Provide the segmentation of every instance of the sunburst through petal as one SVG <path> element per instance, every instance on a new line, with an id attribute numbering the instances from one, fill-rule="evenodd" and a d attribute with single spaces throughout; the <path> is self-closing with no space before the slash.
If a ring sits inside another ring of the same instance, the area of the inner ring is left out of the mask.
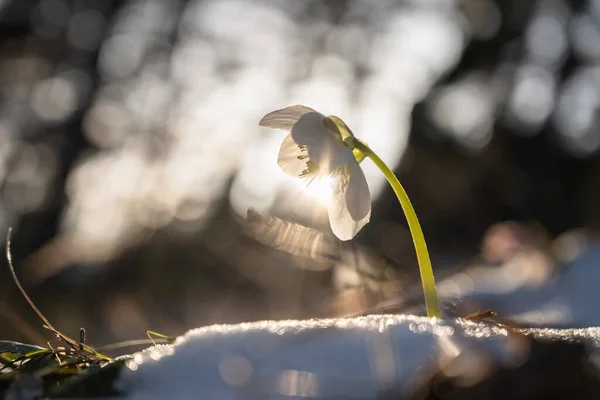
<path id="1" fill-rule="evenodd" d="M 309 182 L 302 180 L 298 180 L 298 185 L 301 185 L 311 197 L 323 204 L 327 205 L 331 199 L 334 192 L 334 188 L 336 179 L 331 175 L 329 176 L 321 177 L 317 177 Z"/>
<path id="2" fill-rule="evenodd" d="M 337 237 L 343 240 L 350 240 L 369 221 L 371 208 L 369 189 L 364 175 L 355 158 L 353 151 L 345 142 L 338 126 L 333 120 L 305 106 L 295 105 L 267 114 L 260 122 L 261 126 L 288 131 L 288 135 L 283 139 L 278 158 L 278 164 L 285 173 L 300 178 L 298 182 L 303 185 L 313 198 L 327 206 L 331 229 Z M 351 136 L 349 128 L 344 124 L 342 130 Z"/>

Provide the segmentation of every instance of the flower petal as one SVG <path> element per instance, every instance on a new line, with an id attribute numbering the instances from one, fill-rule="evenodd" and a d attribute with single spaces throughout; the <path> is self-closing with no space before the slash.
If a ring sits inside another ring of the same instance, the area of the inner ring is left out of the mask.
<path id="1" fill-rule="evenodd" d="M 304 115 L 309 113 L 313 113 L 316 111 L 303 105 L 294 105 L 278 110 L 272 112 L 264 116 L 259 123 L 260 126 L 275 129 L 290 131 L 295 123 Z"/>
<path id="2" fill-rule="evenodd" d="M 287 134 L 281 145 L 278 157 L 278 164 L 283 171 L 288 174 L 295 177 L 300 177 L 304 171 L 308 168 L 307 162 L 310 160 L 306 150 L 302 150 L 294 140 L 291 134 Z"/>
<path id="3" fill-rule="evenodd" d="M 354 160 L 349 164 L 350 170 L 350 177 L 345 196 L 347 208 L 354 220 L 361 220 L 370 213 L 371 207 L 371 200 L 369 188 L 363 171 L 357 162 Z"/>
<path id="4" fill-rule="evenodd" d="M 349 177 L 339 177 L 341 180 L 340 190 L 335 190 L 328 207 L 329 220 L 332 231 L 340 240 L 350 240 L 369 222 L 371 213 L 370 195 L 364 174 L 355 161 L 345 170 L 349 171 Z M 344 179 L 348 184 L 344 187 Z"/>
<path id="5" fill-rule="evenodd" d="M 299 145 L 307 146 L 310 159 L 317 165 L 322 174 L 328 175 L 338 168 L 349 164 L 354 158 L 352 151 L 324 125 L 325 116 L 317 112 L 312 112 L 304 115 L 292 126 L 291 133 L 294 141 Z"/>

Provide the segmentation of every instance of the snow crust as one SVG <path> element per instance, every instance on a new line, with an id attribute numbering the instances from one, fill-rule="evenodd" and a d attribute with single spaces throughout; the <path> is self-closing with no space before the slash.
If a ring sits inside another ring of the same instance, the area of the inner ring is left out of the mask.
<path id="1" fill-rule="evenodd" d="M 175 344 L 155 346 L 133 355 L 118 382 L 118 388 L 128 394 L 128 399 L 196 399 L 200 398 L 223 399 L 257 398 L 264 399 L 317 398 L 361 399 L 376 398 L 386 393 L 410 394 L 434 372 L 444 369 L 447 373 L 469 380 L 484 378 L 482 373 L 491 362 L 504 365 L 523 362 L 525 355 L 518 343 L 523 343 L 522 335 L 495 324 L 473 322 L 462 320 L 442 320 L 406 315 L 373 315 L 359 318 L 268 321 L 230 325 L 217 325 L 191 330 L 179 338 Z"/>

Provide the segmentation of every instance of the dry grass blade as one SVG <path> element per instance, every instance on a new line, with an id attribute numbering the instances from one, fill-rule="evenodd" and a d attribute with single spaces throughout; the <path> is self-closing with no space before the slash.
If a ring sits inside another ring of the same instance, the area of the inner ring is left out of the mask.
<path id="1" fill-rule="evenodd" d="M 24 354 L 16 358 L 9 363 L 0 368 L 0 373 L 5 369 L 9 369 L 16 370 L 22 367 L 27 362 L 32 362 L 37 359 L 46 357 L 54 354 L 53 350 L 49 349 L 43 349 Z"/>
<path id="2" fill-rule="evenodd" d="M 42 320 L 51 331 L 57 331 L 39 310 L 32 301 L 29 297 L 20 283 L 16 275 L 12 261 L 12 257 L 10 249 L 11 241 L 12 227 L 9 227 L 8 229 L 6 241 L 6 254 L 9 268 L 13 279 L 17 287 L 31 307 Z"/>
<path id="3" fill-rule="evenodd" d="M 11 239 L 12 229 L 10 226 L 8 229 L 6 241 L 6 255 L 10 271 L 14 282 L 19 290 L 30 306 L 36 313 L 44 323 L 44 328 L 45 328 L 51 331 L 59 338 L 69 345 L 73 351 L 80 352 L 82 356 L 102 359 L 108 361 L 112 359 L 99 353 L 89 346 L 78 342 L 59 332 L 41 312 L 32 301 L 22 286 L 16 274 L 12 261 L 12 257 L 10 249 L 11 245 Z"/>
<path id="4" fill-rule="evenodd" d="M 165 340 L 169 343 L 173 343 L 176 341 L 176 337 L 173 337 L 169 336 L 150 330 L 145 330 L 146 334 L 151 342 L 152 342 L 155 347 L 157 343 L 157 341 L 151 337 L 155 336 L 163 340 Z"/>
<path id="5" fill-rule="evenodd" d="M 74 394 L 79 394 L 83 397 L 120 394 L 113 386 L 113 382 L 118 376 L 118 371 L 125 365 L 121 362 L 111 363 L 112 359 L 100 353 L 86 344 L 85 329 L 81 328 L 78 342 L 72 339 L 58 331 L 36 306 L 28 295 L 18 279 L 12 260 L 11 247 L 11 238 L 12 228 L 8 229 L 6 240 L 6 255 L 10 271 L 15 284 L 29 305 L 43 322 L 43 327 L 51 331 L 62 344 L 55 348 L 47 341 L 48 348 L 14 342 L 0 341 L 0 363 L 0 399 L 4 396 L 13 384 L 25 377 L 33 377 L 38 382 L 43 382 L 43 397 L 53 397 L 55 393 L 72 398 Z M 114 368 L 102 368 L 112 364 Z M 92 384 L 85 383 L 88 377 Z"/>
<path id="6" fill-rule="evenodd" d="M 169 339 L 164 339 L 159 338 L 155 339 L 136 339 L 118 342 L 98 347 L 97 350 L 105 352 L 124 348 L 129 347 L 145 345 L 153 344 L 155 345 L 159 343 L 173 343 L 173 341 Z"/>
<path id="7" fill-rule="evenodd" d="M 479 311 L 475 313 L 469 315 L 463 318 L 466 320 L 474 321 L 478 321 L 494 317 L 498 314 L 493 310 L 489 309 L 490 310 Z"/>

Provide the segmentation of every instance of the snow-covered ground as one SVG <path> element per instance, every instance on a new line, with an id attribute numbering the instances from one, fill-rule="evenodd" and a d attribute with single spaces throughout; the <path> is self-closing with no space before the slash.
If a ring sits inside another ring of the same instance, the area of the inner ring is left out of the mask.
<path id="1" fill-rule="evenodd" d="M 502 317 L 506 317 L 522 325 L 553 327 L 571 327 L 569 328 L 600 326 L 600 239 L 588 243 L 587 249 L 569 262 L 555 265 L 541 253 L 536 251 L 526 252 L 497 267 L 479 267 L 471 268 L 438 284 L 443 301 L 453 301 L 464 304 L 471 304 L 471 309 L 493 309 Z"/>
<path id="2" fill-rule="evenodd" d="M 468 329 L 455 325 L 412 316 L 371 316 L 351 319 L 291 321 L 272 321 L 234 325 L 220 325 L 194 330 L 181 337 L 175 346 L 157 346 L 136 355 L 127 364 L 129 370 L 123 374 L 120 389 L 125 389 L 131 399 L 197 398 L 236 399 L 244 396 L 264 398 L 315 397 L 338 398 L 375 398 L 378 394 L 395 389 L 411 390 L 413 385 L 443 362 L 446 353 L 454 354 L 460 351 L 461 334 L 484 337 L 488 343 L 502 348 L 508 335 L 504 329 L 470 325 Z"/>
<path id="3" fill-rule="evenodd" d="M 406 395 L 411 393 L 432 374 L 441 370 L 469 385 L 487 377 L 496 366 L 518 366 L 528 357 L 527 340 L 519 333 L 494 324 L 455 320 L 438 320 L 406 315 L 374 315 L 360 318 L 298 321 L 270 321 L 232 325 L 216 325 L 190 331 L 178 339 L 176 344 L 153 347 L 136 354 L 127 362 L 117 387 L 128 394 L 128 399 L 234 399 L 249 398 L 272 399 L 309 398 L 348 399 L 372 399 L 387 394 Z M 537 331 L 537 335 L 558 337 L 572 335 L 594 339 L 598 334 L 598 328 L 573 332 L 557 331 Z"/>

